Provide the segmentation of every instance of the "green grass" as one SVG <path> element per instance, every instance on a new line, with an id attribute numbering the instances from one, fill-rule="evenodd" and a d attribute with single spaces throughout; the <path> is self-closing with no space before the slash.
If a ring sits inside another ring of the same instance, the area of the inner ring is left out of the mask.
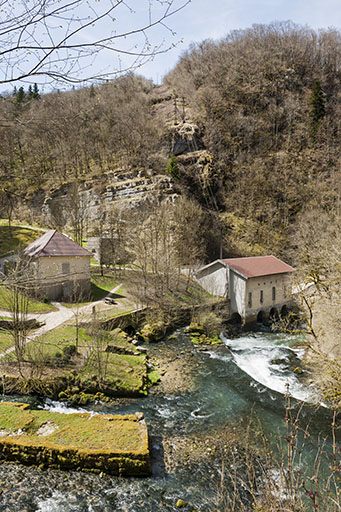
<path id="1" fill-rule="evenodd" d="M 47 313 L 51 311 L 55 311 L 58 309 L 51 304 L 40 302 L 33 299 L 29 299 L 27 313 Z M 0 309 L 11 311 L 11 293 L 4 286 L 0 286 Z"/>
<path id="2" fill-rule="evenodd" d="M 144 388 L 144 383 L 147 375 L 146 358 L 144 354 L 137 353 L 134 355 L 128 355 L 104 352 L 107 345 L 112 345 L 119 348 L 126 348 L 133 351 L 135 347 L 125 340 L 123 333 L 117 329 L 111 332 L 105 331 L 101 333 L 103 338 L 98 341 L 98 346 L 93 335 L 85 329 L 81 327 L 78 332 L 78 353 L 84 356 L 89 355 L 89 349 L 91 349 L 90 355 L 84 367 L 80 368 L 79 373 L 83 379 L 87 379 L 102 373 L 107 387 L 115 389 L 121 389 L 125 391 L 135 391 Z M 41 347 L 45 355 L 54 357 L 58 353 L 62 353 L 64 347 L 71 344 L 76 346 L 76 326 L 72 325 L 66 325 L 55 329 L 44 335 L 38 340 L 42 343 Z"/>
<path id="3" fill-rule="evenodd" d="M 147 444 L 147 438 L 133 415 L 127 416 L 98 415 L 92 416 L 88 413 L 78 414 L 63 414 L 47 411 L 29 410 L 26 404 L 21 404 L 2 402 L 0 406 L 0 428 L 9 432 L 23 431 L 16 441 L 25 445 L 49 446 L 74 447 L 88 451 L 97 450 L 125 452 L 131 452 L 138 451 Z M 55 426 L 55 430 L 49 434 L 43 436 L 39 435 L 39 429 L 47 424 Z"/>
<path id="4" fill-rule="evenodd" d="M 46 334 L 39 338 L 39 340 L 45 343 L 44 350 L 47 354 L 52 354 L 56 352 L 56 350 L 62 350 L 64 346 L 77 343 L 77 330 L 75 325 L 63 325 L 59 327 L 50 331 Z M 91 344 L 92 336 L 87 332 L 85 328 L 79 326 L 78 333 L 78 343 L 80 347 L 80 351 L 83 347 L 85 352 Z"/>
<path id="5" fill-rule="evenodd" d="M 128 314 L 134 311 L 135 307 L 132 308 L 130 303 L 127 307 L 124 307 L 116 309 L 109 309 L 104 311 L 98 312 L 97 316 L 101 320 L 105 321 L 103 320 L 113 319 L 122 315 Z"/>
<path id="6" fill-rule="evenodd" d="M 96 301 L 104 299 L 112 289 L 116 287 L 119 283 L 121 282 L 113 277 L 115 276 L 109 275 L 101 276 L 97 269 L 97 272 L 91 271 L 91 300 L 85 300 L 84 302 L 70 303 L 64 303 L 64 306 L 71 308 L 86 305 Z M 122 286 L 113 296 L 113 298 L 124 298 L 124 296 L 120 294 L 123 290 Z"/>
<path id="7" fill-rule="evenodd" d="M 39 341 L 46 343 L 46 353 L 52 353 L 56 351 L 56 349 L 61 350 L 67 345 L 76 344 L 77 330 L 75 325 L 63 325 L 50 331 L 39 338 Z M 116 328 L 114 331 L 104 331 L 105 335 L 105 341 L 102 345 L 106 346 L 108 344 L 123 348 L 128 348 L 133 350 L 133 346 L 125 340 L 123 332 Z M 93 336 L 88 330 L 83 327 L 79 327 L 78 332 L 78 340 L 79 352 L 86 353 L 93 342 Z"/>
<path id="8" fill-rule="evenodd" d="M 97 376 L 102 372 L 102 377 L 105 381 L 105 386 L 113 389 L 117 389 L 130 392 L 134 392 L 143 389 L 147 374 L 146 359 L 145 355 L 126 355 L 102 352 L 99 357 L 95 352 L 79 373 L 86 378 Z"/>
<path id="9" fill-rule="evenodd" d="M 41 236 L 43 234 L 42 231 L 32 228 L 28 228 L 14 225 L 10 227 L 7 225 L 0 225 L 0 257 L 17 253 L 19 251 Z"/>
<path id="10" fill-rule="evenodd" d="M 96 271 L 92 271 L 91 276 L 91 282 L 98 288 L 107 292 L 108 292 L 118 285 L 120 282 L 115 276 L 111 275 L 107 275 L 101 276 L 100 272 Z"/>
<path id="11" fill-rule="evenodd" d="M 13 346 L 13 338 L 11 334 L 8 331 L 0 330 L 0 353 L 4 352 L 4 351 Z"/>
<path id="12" fill-rule="evenodd" d="M 107 289 L 97 285 L 95 282 L 91 282 L 91 296 L 93 301 L 96 301 L 104 299 L 108 294 L 108 292 L 111 290 L 107 290 Z"/>

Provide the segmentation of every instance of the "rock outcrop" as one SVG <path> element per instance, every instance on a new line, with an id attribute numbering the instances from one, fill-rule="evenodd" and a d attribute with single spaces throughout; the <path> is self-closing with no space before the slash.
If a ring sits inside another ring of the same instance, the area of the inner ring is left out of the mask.
<path id="1" fill-rule="evenodd" d="M 82 216 L 82 211 L 86 211 L 86 224 L 89 225 L 114 209 L 138 209 L 146 205 L 158 204 L 165 200 L 173 202 L 180 191 L 177 181 L 166 173 L 167 163 L 171 155 L 175 155 L 181 168 L 181 183 L 191 187 L 205 188 L 212 185 L 212 156 L 204 147 L 201 129 L 192 118 L 189 107 L 174 97 L 166 86 L 156 86 L 151 92 L 151 105 L 153 116 L 159 120 L 160 131 L 157 150 L 145 156 L 146 166 L 142 168 L 110 168 L 106 167 L 94 169 L 90 169 L 73 180 L 69 178 L 67 182 L 60 183 L 49 190 L 38 189 L 32 196 L 26 198 L 26 205 L 35 219 L 41 215 L 41 222 L 46 225 L 65 227 L 75 215 Z"/>

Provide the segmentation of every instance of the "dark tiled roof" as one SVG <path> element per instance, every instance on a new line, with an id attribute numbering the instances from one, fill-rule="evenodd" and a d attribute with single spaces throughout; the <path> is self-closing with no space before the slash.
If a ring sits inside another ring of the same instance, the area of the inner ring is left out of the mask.
<path id="1" fill-rule="evenodd" d="M 70 256 L 91 256 L 90 252 L 80 246 L 68 237 L 54 230 L 50 230 L 26 247 L 23 252 L 26 256 L 33 257 Z"/>
<path id="2" fill-rule="evenodd" d="M 232 269 L 233 269 L 240 273 L 247 278 L 264 276 L 269 275 L 291 272 L 295 270 L 294 268 L 271 255 L 271 256 L 248 257 L 242 258 L 223 259 L 222 261 Z"/>

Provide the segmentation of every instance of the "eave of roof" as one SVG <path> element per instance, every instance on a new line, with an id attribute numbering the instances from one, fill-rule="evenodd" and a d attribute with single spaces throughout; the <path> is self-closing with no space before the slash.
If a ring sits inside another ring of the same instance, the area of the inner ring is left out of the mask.
<path id="1" fill-rule="evenodd" d="M 23 252 L 25 256 L 34 257 L 47 257 L 70 256 L 76 257 L 91 256 L 91 253 L 77 244 L 70 238 L 55 230 L 50 230 L 26 247 Z"/>
<path id="2" fill-rule="evenodd" d="M 256 277 L 293 272 L 295 269 L 272 255 L 268 256 L 261 256 L 240 258 L 218 259 L 200 268 L 197 272 L 197 274 L 205 270 L 218 263 L 230 269 L 245 279 Z"/>
<path id="3" fill-rule="evenodd" d="M 233 270 L 245 277 L 246 279 L 251 278 L 293 272 L 295 269 L 272 255 L 268 256 L 263 256 L 239 258 L 225 259 L 222 261 Z"/>
<path id="4" fill-rule="evenodd" d="M 224 264 L 224 261 L 220 259 L 218 259 L 204 266 L 197 270 L 196 274 L 212 266 L 217 263 L 221 263 L 222 265 L 226 267 L 227 266 L 225 262 Z"/>

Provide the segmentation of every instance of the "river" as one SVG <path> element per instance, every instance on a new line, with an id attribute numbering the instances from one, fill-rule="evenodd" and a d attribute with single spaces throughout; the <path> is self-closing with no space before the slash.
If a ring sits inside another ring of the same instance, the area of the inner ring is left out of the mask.
<path id="1" fill-rule="evenodd" d="M 312 403 L 320 400 L 315 391 L 305 384 L 290 368 L 299 366 L 302 350 L 293 348 L 296 338 L 287 335 L 262 332 L 244 334 L 231 339 L 223 338 L 224 345 L 206 350 L 199 350 L 193 346 L 183 330 L 177 330 L 175 339 L 148 346 L 152 358 L 160 354 L 173 359 L 175 365 L 179 362 L 187 385 L 179 391 L 168 393 L 154 387 L 148 397 L 128 400 L 111 407 L 99 404 L 86 409 L 101 413 L 129 413 L 139 411 L 144 413 L 151 437 L 153 477 L 143 479 L 110 477 L 76 472 L 46 471 L 10 464 L 0 465 L 0 512 L 112 512 L 169 512 L 179 510 L 175 505 L 180 498 L 192 505 L 183 510 L 217 511 L 221 505 L 221 480 L 224 443 L 231 436 L 236 440 L 245 436 L 245 427 L 251 413 L 260 419 L 265 432 L 275 445 L 284 428 L 285 400 L 287 385 L 292 396 L 291 405 L 298 410 L 304 400 Z M 303 421 L 311 420 L 312 438 L 306 442 L 306 466 L 314 455 L 314 445 L 319 432 L 328 433 L 332 416 L 327 408 L 306 405 L 300 412 Z M 35 406 L 66 413 L 76 411 L 58 402 L 33 402 Z M 3 396 L 3 400 L 22 401 L 22 398 Z"/>

